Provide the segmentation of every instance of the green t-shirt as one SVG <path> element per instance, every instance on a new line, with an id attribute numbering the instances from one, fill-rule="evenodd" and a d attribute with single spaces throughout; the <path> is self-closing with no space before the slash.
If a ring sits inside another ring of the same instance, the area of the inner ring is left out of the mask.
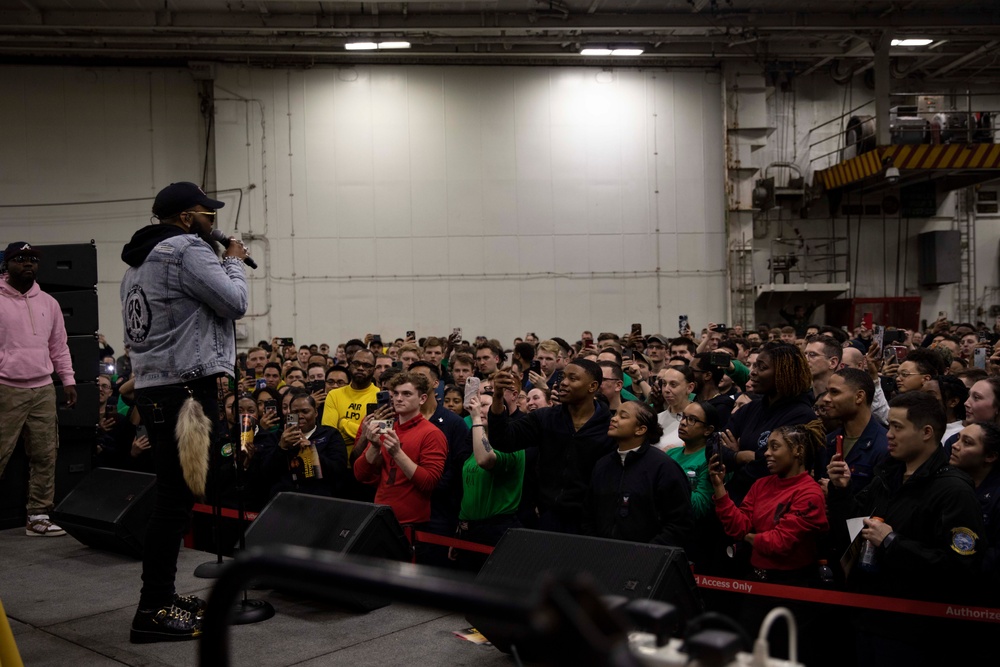
<path id="1" fill-rule="evenodd" d="M 474 456 L 469 456 L 462 468 L 463 494 L 460 510 L 459 519 L 469 521 L 483 520 L 495 516 L 517 512 L 522 493 L 525 464 L 525 450 L 510 453 L 495 451 L 497 458 L 494 467 L 490 470 L 483 469 L 477 463 Z"/>
<path id="2" fill-rule="evenodd" d="M 686 473 L 690 470 L 694 470 L 696 474 L 696 482 L 692 490 L 690 499 L 695 518 L 699 519 L 714 511 L 712 498 L 713 490 L 708 474 L 708 465 L 706 460 L 704 447 L 691 454 L 686 454 L 683 447 L 674 447 L 666 450 L 666 454 L 676 461 Z"/>

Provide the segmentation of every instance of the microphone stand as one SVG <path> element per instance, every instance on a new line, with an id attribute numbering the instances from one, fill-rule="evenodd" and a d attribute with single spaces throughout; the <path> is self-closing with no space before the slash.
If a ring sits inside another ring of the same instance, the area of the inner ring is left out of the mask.
<path id="1" fill-rule="evenodd" d="M 223 557 L 222 534 L 222 503 L 218 476 L 219 458 L 220 454 L 213 437 L 213 441 L 210 450 L 210 461 L 209 480 L 215 482 L 208 487 L 212 489 L 213 499 L 212 503 L 213 511 L 213 527 L 215 535 L 217 560 L 199 564 L 192 574 L 198 578 L 214 579 L 219 577 L 222 569 L 225 564 Z M 238 392 L 234 392 L 234 413 L 238 411 L 238 404 L 239 396 Z M 238 387 L 239 380 L 238 371 L 238 364 L 235 365 L 235 386 Z M 225 399 L 224 394 L 219 400 L 224 414 L 225 410 Z M 228 419 L 227 415 L 223 414 L 223 420 Z"/>
<path id="2" fill-rule="evenodd" d="M 233 448 L 233 456 L 239 532 L 239 551 L 245 551 L 245 507 L 244 492 L 241 470 L 243 464 L 241 460 L 242 446 L 241 421 L 239 412 L 240 384 L 240 371 L 236 353 L 236 321 L 233 325 L 234 347 L 234 420 L 230 435 Z M 244 585 L 242 598 L 231 611 L 231 622 L 235 625 L 252 624 L 270 619 L 275 613 L 274 607 L 268 601 L 250 598 Z M 221 511 L 221 496 L 220 489 L 216 487 L 214 508 L 217 539 L 217 561 L 200 564 L 195 571 L 195 576 L 206 578 L 218 578 L 227 563 L 223 563 L 222 550 Z"/>

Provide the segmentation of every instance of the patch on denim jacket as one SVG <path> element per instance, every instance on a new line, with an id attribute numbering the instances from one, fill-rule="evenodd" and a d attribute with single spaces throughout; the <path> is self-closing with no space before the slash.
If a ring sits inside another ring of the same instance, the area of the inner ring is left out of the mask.
<path id="1" fill-rule="evenodd" d="M 124 304 L 126 337 L 133 343 L 140 343 L 144 341 L 149 333 L 151 325 L 151 314 L 147 298 L 141 286 L 134 286 L 128 291 Z"/>

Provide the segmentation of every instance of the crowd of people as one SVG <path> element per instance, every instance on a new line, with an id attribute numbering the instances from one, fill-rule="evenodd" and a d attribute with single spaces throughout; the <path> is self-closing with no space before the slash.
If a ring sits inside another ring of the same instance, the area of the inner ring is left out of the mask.
<path id="1" fill-rule="evenodd" d="M 383 339 L 371 334 L 336 345 L 297 345 L 285 338 L 263 341 L 239 355 L 240 380 L 220 385 L 220 415 L 208 492 L 235 506 L 238 489 L 247 508 L 259 510 L 278 492 L 291 491 L 387 504 L 405 527 L 493 545 L 513 526 L 683 547 L 695 572 L 803 586 L 830 586 L 888 596 L 995 605 L 1000 600 L 997 569 L 1000 425 L 1000 345 L 984 325 L 954 324 L 941 318 L 927 332 L 859 327 L 853 331 L 827 326 L 724 328 L 710 324 L 696 336 L 689 329 L 675 336 L 583 332 L 577 342 L 528 335 L 507 347 L 494 339 L 464 340 L 457 329 L 447 337 Z M 101 414 L 99 460 L 110 465 L 143 469 L 149 456 L 135 412 L 128 409 L 127 354 L 115 361 L 117 373 L 100 381 L 112 408 Z M 476 571 L 485 558 L 477 553 L 417 545 L 419 561 Z M 875 564 L 860 563 L 856 553 L 866 541 L 875 548 Z M 861 533 L 848 534 L 847 519 L 863 518 Z M 822 579 L 820 563 L 833 565 L 834 580 Z M 985 349 L 986 368 L 976 367 L 979 348 Z"/>

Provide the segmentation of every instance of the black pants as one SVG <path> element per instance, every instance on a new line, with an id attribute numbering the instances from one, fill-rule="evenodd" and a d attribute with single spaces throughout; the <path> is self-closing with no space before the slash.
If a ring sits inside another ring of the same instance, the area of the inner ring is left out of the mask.
<path id="1" fill-rule="evenodd" d="M 215 422 L 218 412 L 217 384 L 214 376 L 193 381 L 185 385 L 170 385 L 136 390 L 136 404 L 149 435 L 157 477 L 154 507 L 146 530 L 143 559 L 142 586 L 139 604 L 139 609 L 155 609 L 171 604 L 175 593 L 174 584 L 181 541 L 190 524 L 194 497 L 183 478 L 174 431 L 181 405 L 192 393 L 203 407 L 206 416 Z"/>

